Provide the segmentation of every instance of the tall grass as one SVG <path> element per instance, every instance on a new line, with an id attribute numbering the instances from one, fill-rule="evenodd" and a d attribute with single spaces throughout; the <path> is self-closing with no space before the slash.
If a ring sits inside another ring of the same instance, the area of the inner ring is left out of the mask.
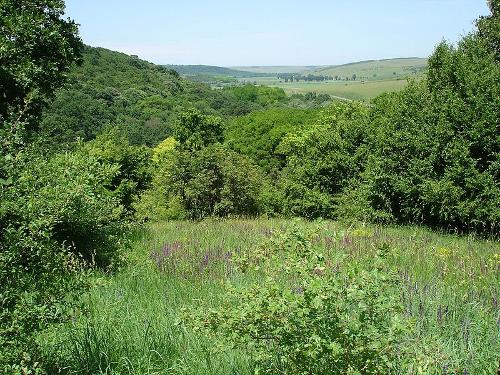
<path id="1" fill-rule="evenodd" d="M 246 251 L 289 223 L 283 220 L 239 220 L 217 221 L 208 220 L 201 222 L 170 222 L 153 225 L 136 239 L 134 247 L 128 255 L 128 267 L 117 275 L 96 277 L 96 285 L 82 300 L 82 307 L 68 323 L 53 327 L 39 338 L 51 373 L 82 374 L 252 374 L 252 360 L 241 351 L 221 346 L 210 338 L 185 328 L 181 320 L 183 308 L 196 305 L 208 308 L 217 306 L 223 296 L 225 281 L 243 278 L 232 266 L 231 257 L 236 253 Z M 409 360 L 414 373 L 447 373 L 496 374 L 500 354 L 500 309 L 498 302 L 500 291 L 500 246 L 498 242 L 440 234 L 417 227 L 383 227 L 375 226 L 347 228 L 333 222 L 324 222 L 316 240 L 324 247 L 326 256 L 335 259 L 339 253 L 346 254 L 349 261 L 370 262 L 378 246 L 388 244 L 392 250 L 391 261 L 402 279 L 401 297 L 405 304 L 407 317 L 413 322 L 414 330 L 408 340 L 415 351 Z M 317 225 L 301 221 L 302 226 Z"/>

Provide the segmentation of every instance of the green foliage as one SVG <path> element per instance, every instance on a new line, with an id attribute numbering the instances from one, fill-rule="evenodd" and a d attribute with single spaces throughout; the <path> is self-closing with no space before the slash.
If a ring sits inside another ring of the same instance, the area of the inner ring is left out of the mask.
<path id="1" fill-rule="evenodd" d="M 310 218 L 335 216 L 334 207 L 334 199 L 357 178 L 364 165 L 366 157 L 366 134 L 369 124 L 368 107 L 355 103 L 335 103 L 323 111 L 315 125 L 300 133 L 291 133 L 283 139 L 276 152 L 285 156 L 287 163 L 280 176 L 280 185 L 285 197 L 283 204 L 283 211 L 288 214 L 302 216 Z"/>
<path id="2" fill-rule="evenodd" d="M 223 128 L 221 119 L 217 117 L 204 115 L 196 110 L 191 110 L 181 114 L 176 122 L 173 133 L 174 138 L 179 141 L 182 147 L 192 150 L 198 150 L 211 144 L 217 143 L 223 141 Z"/>
<path id="3" fill-rule="evenodd" d="M 143 195 L 140 203 L 136 206 L 139 218 L 160 219 L 179 219 L 184 218 L 199 219 L 207 216 L 256 215 L 259 211 L 259 195 L 263 177 L 259 169 L 247 158 L 225 148 L 218 143 L 201 149 L 191 151 L 181 148 L 175 148 L 161 157 L 156 164 L 152 184 L 152 188 Z"/>
<path id="4" fill-rule="evenodd" d="M 44 114 L 41 126 L 43 137 L 49 137 L 56 144 L 74 142 L 78 136 L 84 140 L 90 140 L 110 125 L 118 126 L 122 133 L 126 135 L 132 143 L 152 145 L 170 134 L 170 122 L 175 116 L 175 107 L 186 100 L 180 94 L 186 90 L 177 73 L 169 70 L 124 54 L 100 48 L 94 48 L 85 46 L 83 53 L 82 65 L 71 70 L 68 84 L 56 94 L 55 100 Z"/>
<path id="5" fill-rule="evenodd" d="M 255 111 L 245 116 L 236 117 L 229 122 L 225 132 L 226 144 L 232 149 L 251 158 L 268 173 L 275 172 L 284 166 L 284 158 L 276 153 L 275 151 L 282 139 L 289 133 L 297 133 L 302 131 L 316 119 L 318 115 L 318 110 L 305 110 L 286 108 L 276 108 L 263 111 Z"/>
<path id="6" fill-rule="evenodd" d="M 500 2 L 497 0 L 488 0 L 488 4 L 490 9 L 491 14 L 487 16 L 483 16 L 478 19 L 476 23 L 478 30 L 478 34 L 479 38 L 485 42 L 489 50 L 494 52 L 496 57 L 496 61 L 499 62 L 500 60 Z"/>
<path id="7" fill-rule="evenodd" d="M 420 81 L 411 81 L 401 92 L 383 95 L 375 99 L 370 107 L 349 103 L 334 104 L 315 125 L 289 134 L 283 138 L 278 147 L 266 147 L 262 153 L 283 155 L 286 164 L 276 185 L 279 195 L 274 201 L 281 201 L 283 213 L 311 218 L 318 217 L 353 218 L 363 220 L 405 223 L 418 223 L 460 232 L 469 231 L 497 234 L 500 221 L 500 158 L 500 115 L 500 71 L 495 44 L 498 11 L 494 0 L 491 4 L 492 14 L 477 21 L 479 31 L 463 38 L 456 47 L 441 42 L 428 61 L 428 76 Z M 251 143 L 240 147 L 244 152 L 253 151 Z M 259 154 L 259 159 L 268 160 Z"/>
<path id="8" fill-rule="evenodd" d="M 59 319 L 66 311 L 68 304 L 65 298 L 69 292 L 79 289 L 84 279 L 77 253 L 90 259 L 97 244 L 108 238 L 109 226 L 121 209 L 101 191 L 98 183 L 115 170 L 111 167 L 103 168 L 87 161 L 82 155 L 61 155 L 48 160 L 25 145 L 30 135 L 37 129 L 40 112 L 58 87 L 62 85 L 72 64 L 78 60 L 82 47 L 75 22 L 62 19 L 65 2 L 57 0 L 7 1 L 0 2 L 0 264 L 0 370 L 4 373 L 29 373 L 39 371 L 33 336 L 49 322 Z M 96 261 L 112 258 L 114 251 L 110 248 L 98 253 Z"/>
<path id="9" fill-rule="evenodd" d="M 40 114 L 41 108 L 52 95 L 55 89 L 62 84 L 72 63 L 79 57 L 82 45 L 78 35 L 78 30 L 74 21 L 61 19 L 64 13 L 64 2 L 60 0 L 29 0 L 21 2 L 17 0 L 5 0 L 0 3 L 0 123 L 9 119 L 17 121 L 29 119 Z"/>
<path id="10" fill-rule="evenodd" d="M 235 263 L 243 272 L 255 272 L 262 281 L 248 286 L 230 288 L 228 297 L 221 307 L 203 314 L 194 313 L 194 326 L 222 335 L 231 343 L 246 350 L 258 365 L 255 373 L 284 374 L 330 374 L 334 373 L 351 374 L 385 374 L 395 369 L 398 363 L 398 354 L 406 329 L 406 324 L 401 314 L 402 306 L 397 293 L 398 284 L 395 275 L 382 267 L 388 247 L 380 249 L 372 269 L 364 269 L 355 263 L 339 261 L 340 266 L 332 270 L 326 262 L 321 246 L 313 243 L 316 232 L 303 233 L 297 226 L 281 235 L 272 238 L 249 253 L 236 258 Z"/>
<path id="11" fill-rule="evenodd" d="M 175 120 L 189 108 L 193 108 L 207 115 L 230 116 L 246 114 L 253 110 L 286 104 L 288 99 L 282 90 L 265 87 L 246 86 L 221 90 L 213 90 L 209 85 L 193 82 L 180 78 L 177 72 L 162 66 L 158 66 L 125 54 L 86 46 L 83 52 L 82 65 L 71 70 L 69 77 L 69 83 L 56 93 L 55 100 L 44 114 L 41 126 L 43 137 L 52 139 L 52 147 L 73 142 L 79 137 L 84 140 L 91 140 L 110 125 L 118 127 L 131 143 L 154 146 L 164 139 L 172 135 Z"/>
<path id="12" fill-rule="evenodd" d="M 132 210 L 132 205 L 141 193 L 148 188 L 151 181 L 151 152 L 147 147 L 141 146 L 131 145 L 125 136 L 119 132 L 117 128 L 112 128 L 100 135 L 94 140 L 84 145 L 84 152 L 93 157 L 105 165 L 113 165 L 117 167 L 118 171 L 112 180 L 108 183 L 107 188 L 111 190 L 124 208 L 128 211 Z"/>
<path id="13" fill-rule="evenodd" d="M 15 166 L 16 174 L 14 178 L 17 184 L 2 187 L 0 205 L 0 286 L 1 303 L 0 328 L 0 366 L 25 362 L 36 354 L 36 346 L 33 341 L 33 336 L 48 323 L 63 318 L 70 300 L 65 299 L 66 294 L 79 289 L 84 280 L 81 270 L 85 263 L 106 267 L 116 261 L 123 236 L 121 218 L 123 209 L 107 187 L 119 172 L 117 166 L 103 163 L 81 151 L 71 154 L 59 154 L 47 159 L 33 152 L 25 151 L 17 154 Z"/>
<path id="14" fill-rule="evenodd" d="M 227 88 L 226 90 L 234 94 L 238 99 L 246 101 L 252 102 L 265 106 L 278 103 L 286 99 L 286 95 L 282 88 L 277 88 L 271 87 L 260 85 L 262 86 L 251 85 L 247 84 L 247 85 L 235 87 Z"/>
<path id="15" fill-rule="evenodd" d="M 460 231 L 474 230 L 493 234 L 497 232 L 500 221 L 500 187 L 499 183 L 500 125 L 499 109 L 500 105 L 500 68 L 494 54 L 481 39 L 473 34 L 464 38 L 456 48 L 443 43 L 438 46 L 435 52 L 429 59 L 429 74 L 426 82 L 411 84 L 399 94 L 387 95 L 377 99 L 372 115 L 373 130 L 370 134 L 369 158 L 363 176 L 366 185 L 363 189 L 366 203 L 376 212 L 385 212 L 389 219 L 401 222 L 418 222 Z"/>

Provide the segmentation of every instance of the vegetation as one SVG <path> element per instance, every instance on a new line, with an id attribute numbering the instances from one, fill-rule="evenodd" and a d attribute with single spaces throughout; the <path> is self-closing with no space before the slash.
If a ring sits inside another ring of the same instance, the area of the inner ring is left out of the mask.
<path id="1" fill-rule="evenodd" d="M 109 127 L 116 127 L 133 144 L 155 146 L 164 139 L 172 135 L 173 125 L 179 115 L 187 109 L 196 109 L 206 114 L 228 117 L 244 114 L 273 105 L 287 105 L 288 99 L 282 90 L 265 87 L 245 86 L 220 90 L 212 90 L 208 85 L 181 79 L 175 71 L 140 60 L 138 58 L 100 48 L 84 47 L 82 66 L 73 68 L 70 74 L 68 83 L 64 89 L 58 91 L 54 100 L 49 109 L 45 111 L 40 125 L 43 141 L 53 141 L 52 149 L 58 145 L 72 143 L 78 138 L 89 141 Z"/>
<path id="2" fill-rule="evenodd" d="M 335 66 L 327 67 L 321 67 L 309 73 L 316 75 L 325 75 L 334 77 L 335 80 L 351 80 L 354 74 L 358 80 L 386 80 L 388 79 L 413 77 L 421 75 L 426 71 L 427 59 L 423 58 L 394 58 L 396 59 L 374 60 L 363 61 Z"/>
<path id="3" fill-rule="evenodd" d="M 207 220 L 199 222 L 173 221 L 153 224 L 148 232 L 138 235 L 133 249 L 129 254 L 129 266 L 114 277 L 101 276 L 94 282 L 97 286 L 83 297 L 87 311 L 66 324 L 52 327 L 41 339 L 45 356 L 56 369 L 64 369 L 63 373 L 94 373 L 254 374 L 256 353 L 262 353 L 258 364 L 262 370 L 279 363 L 301 358 L 300 362 L 313 366 L 316 362 L 333 366 L 345 365 L 351 336 L 368 343 L 357 351 L 358 358 L 371 349 L 380 350 L 370 335 L 384 332 L 390 313 L 373 323 L 367 320 L 357 325 L 358 313 L 370 306 L 362 293 L 370 291 L 368 301 L 378 301 L 373 308 L 390 303 L 400 320 L 400 328 L 382 341 L 392 340 L 401 350 L 386 357 L 394 366 L 391 372 L 404 374 L 477 373 L 495 374 L 500 350 L 500 339 L 497 328 L 498 310 L 498 243 L 466 237 L 443 235 L 418 227 L 364 226 L 346 227 L 333 222 L 314 223 L 301 221 L 292 224 L 287 220 Z M 294 265 L 287 252 L 304 248 L 322 254 L 325 265 L 324 275 L 306 276 L 311 282 L 304 286 L 298 278 L 292 278 L 291 287 L 286 289 L 287 274 L 271 269 L 276 264 L 291 265 L 291 273 L 308 263 Z M 344 311 L 349 301 L 355 303 L 348 328 L 349 339 L 340 332 L 342 320 L 325 325 L 322 320 L 332 304 L 338 304 L 338 314 Z M 259 334 L 282 333 L 283 341 L 258 341 L 258 335 L 244 336 L 253 327 Z M 333 300 L 329 297 L 349 291 L 351 300 Z M 326 349 L 322 340 L 333 336 L 338 344 Z M 255 270 L 255 257 L 264 256 L 262 263 L 265 269 Z M 229 316 L 227 326 L 214 318 Z M 242 313 L 251 326 L 241 325 Z M 361 274 L 350 285 L 344 283 L 352 277 Z M 380 266 L 373 261 L 378 256 L 384 259 Z M 354 293 L 348 285 L 361 287 Z M 395 271 L 397 284 L 390 284 Z M 311 298 L 326 293 L 325 299 Z M 383 291 L 374 285 L 388 285 Z M 283 309 L 284 298 L 290 309 Z M 247 258 L 249 267 L 242 271 Z M 273 278 L 266 282 L 265 273 Z M 373 365 L 385 365 L 379 361 Z"/>
<path id="4" fill-rule="evenodd" d="M 365 81 L 358 80 L 342 81 L 333 81 L 319 82 L 303 81 L 285 82 L 274 77 L 252 78 L 250 81 L 260 85 L 268 85 L 274 87 L 282 88 L 286 93 L 291 95 L 296 94 L 306 94 L 310 92 L 320 94 L 324 94 L 346 100 L 352 100 L 363 101 L 368 103 L 377 96 L 383 93 L 393 91 L 399 91 L 405 87 L 408 83 L 406 79 L 396 79 Z M 242 82 L 249 82 L 243 78 Z"/>
<path id="5" fill-rule="evenodd" d="M 75 22 L 63 19 L 64 3 L 60 0 L 3 1 L 0 5 L 0 372 L 7 374 L 119 374 L 128 373 L 221 374 L 330 374 L 498 373 L 500 346 L 498 293 L 500 206 L 500 120 L 499 1 L 490 1 L 491 14 L 477 19 L 477 29 L 454 46 L 441 42 L 429 58 L 427 74 L 410 81 L 398 92 L 384 93 L 368 103 L 334 100 L 328 95 L 311 93 L 288 96 L 282 88 L 248 84 L 218 89 L 182 78 L 176 71 L 112 51 L 82 45 Z M 349 80 L 364 79 L 360 71 L 351 71 Z"/>
<path id="6" fill-rule="evenodd" d="M 290 133 L 300 132 L 310 124 L 314 122 L 319 113 L 318 109 L 287 109 L 271 109 L 263 111 L 256 111 L 244 116 L 240 116 L 235 118 L 227 125 L 225 134 L 226 140 L 226 144 L 232 149 L 241 154 L 251 157 L 257 164 L 263 168 L 265 172 L 270 173 L 283 168 L 285 162 L 284 158 L 276 153 L 276 149 L 286 135 Z"/>

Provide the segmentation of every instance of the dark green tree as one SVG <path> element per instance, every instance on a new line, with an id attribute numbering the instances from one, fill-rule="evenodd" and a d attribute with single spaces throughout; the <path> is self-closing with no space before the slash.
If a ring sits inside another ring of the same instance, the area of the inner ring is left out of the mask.
<path id="1" fill-rule="evenodd" d="M 181 144 L 181 146 L 191 150 L 198 150 L 211 144 L 223 141 L 223 128 L 222 121 L 219 117 L 203 114 L 197 110 L 190 110 L 181 114 L 176 121 L 173 131 L 174 138 Z"/>
<path id="2" fill-rule="evenodd" d="M 62 85 L 72 63 L 78 60 L 83 46 L 79 37 L 77 25 L 71 20 L 63 18 L 65 6 L 63 0 L 3 0 L 0 4 L 0 121 L 12 120 L 19 122 L 39 114 L 42 107 L 52 96 L 56 88 Z"/>

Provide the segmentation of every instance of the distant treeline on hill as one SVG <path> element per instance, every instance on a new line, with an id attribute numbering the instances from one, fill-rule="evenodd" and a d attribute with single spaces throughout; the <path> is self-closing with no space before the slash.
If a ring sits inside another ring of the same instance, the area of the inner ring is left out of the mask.
<path id="1" fill-rule="evenodd" d="M 224 67 L 204 65 L 164 65 L 168 68 L 176 71 L 180 74 L 189 76 L 200 75 L 227 76 L 237 78 L 244 78 L 255 77 L 257 74 L 253 72 L 242 71 L 234 69 Z M 268 73 L 259 73 L 258 76 L 274 76 L 274 74 Z"/>
<path id="2" fill-rule="evenodd" d="M 319 75 L 307 74 L 309 75 L 304 75 L 296 73 L 281 73 L 277 75 L 277 79 L 283 80 L 286 82 L 290 81 L 290 82 L 303 80 L 304 81 L 325 81 L 337 79 L 339 78 L 338 76 L 334 77 L 333 76 Z"/>

